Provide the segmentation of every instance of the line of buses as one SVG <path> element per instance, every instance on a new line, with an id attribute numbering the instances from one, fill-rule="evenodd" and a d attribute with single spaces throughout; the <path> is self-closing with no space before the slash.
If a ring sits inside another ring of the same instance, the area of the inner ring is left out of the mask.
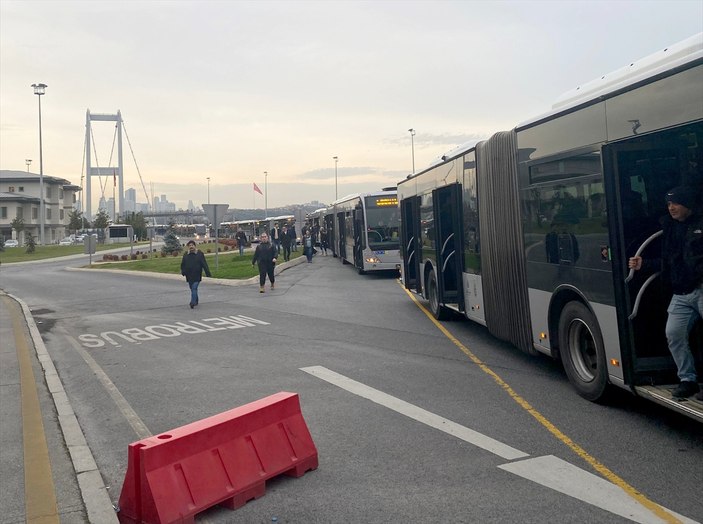
<path id="1" fill-rule="evenodd" d="M 666 213 L 665 192 L 680 184 L 697 187 L 703 196 L 703 32 L 563 95 L 548 113 L 449 152 L 426 169 L 399 182 L 396 189 L 348 196 L 308 215 L 308 226 L 315 232 L 325 228 L 332 253 L 361 272 L 400 269 L 403 286 L 424 297 L 437 320 L 457 314 L 485 326 L 491 334 L 529 354 L 544 354 L 560 360 L 571 383 L 579 394 L 590 401 L 604 401 L 615 385 L 703 422 L 703 401 L 672 398 L 677 368 L 668 350 L 664 329 L 671 292 L 655 272 L 628 274 L 628 259 L 636 254 L 655 259 L 660 251 L 660 217 Z M 689 337 L 699 375 L 703 378 L 703 323 L 700 318 Z M 244 221 L 232 226 L 247 228 L 247 236 L 255 239 L 262 224 Z"/>
<path id="2" fill-rule="evenodd" d="M 628 259 L 636 254 L 656 259 L 660 252 L 660 217 L 666 213 L 665 192 L 680 184 L 698 187 L 703 196 L 703 33 L 564 94 L 548 113 L 448 153 L 430 167 L 399 182 L 396 190 L 348 197 L 312 214 L 312 224 L 330 231 L 330 246 L 336 255 L 363 272 L 400 266 L 403 286 L 424 297 L 437 320 L 458 314 L 485 326 L 491 334 L 530 354 L 544 354 L 561 361 L 570 381 L 579 394 L 592 401 L 604 401 L 615 385 L 703 422 L 703 403 L 692 397 L 681 401 L 670 394 L 678 381 L 665 336 L 666 310 L 672 293 L 655 273 L 628 274 Z M 703 377 L 703 322 L 699 319 L 690 337 L 699 377 Z"/>

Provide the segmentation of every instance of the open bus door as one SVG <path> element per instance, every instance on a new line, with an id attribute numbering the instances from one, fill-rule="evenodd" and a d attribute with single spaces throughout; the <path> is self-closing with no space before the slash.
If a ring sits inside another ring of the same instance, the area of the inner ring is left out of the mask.
<path id="1" fill-rule="evenodd" d="M 336 229 L 337 251 L 337 256 L 341 259 L 343 264 L 346 259 L 346 249 L 345 226 L 345 213 L 343 211 L 336 213 Z"/>
<path id="2" fill-rule="evenodd" d="M 691 156 L 701 155 L 701 151 L 691 152 L 691 137 L 697 135 L 699 145 L 703 139 L 703 123 L 634 138 L 607 146 L 603 149 L 603 160 L 609 196 L 608 205 L 613 212 L 608 213 L 613 259 L 616 304 L 621 335 L 620 344 L 625 382 L 657 402 L 668 404 L 672 400 L 665 388 L 656 388 L 657 384 L 677 385 L 676 366 L 669 352 L 665 332 L 667 310 L 672 294 L 668 284 L 662 280 L 657 271 L 627 271 L 628 259 L 638 254 L 645 259 L 661 258 L 660 218 L 667 213 L 665 195 L 668 190 L 682 184 L 701 184 L 701 174 L 691 170 Z M 701 376 L 703 345 L 703 328 L 700 320 L 691 334 L 690 343 Z"/>
<path id="3" fill-rule="evenodd" d="M 365 247 L 365 227 L 364 212 L 362 207 L 358 206 L 353 211 L 353 231 L 354 235 L 353 254 L 354 266 L 357 267 L 360 274 L 364 274 L 364 266 L 363 251 Z"/>
<path id="4" fill-rule="evenodd" d="M 400 202 L 401 212 L 401 252 L 403 260 L 403 280 L 404 286 L 409 289 L 422 293 L 421 279 L 417 278 L 420 272 L 420 224 L 419 207 L 420 197 L 411 197 Z"/>
<path id="5" fill-rule="evenodd" d="M 336 257 L 337 255 L 337 250 L 335 242 L 335 234 L 334 219 L 334 215 L 330 214 L 326 214 L 324 217 L 324 221 L 325 227 L 327 231 L 328 247 L 332 251 L 332 255 Z"/>
<path id="6" fill-rule="evenodd" d="M 463 239 L 461 214 L 460 187 L 458 183 L 433 190 L 433 200 L 435 223 L 435 229 L 437 236 L 435 245 L 436 253 L 439 294 L 440 303 L 446 305 L 454 305 L 453 310 L 464 311 L 464 303 L 462 279 Z"/>

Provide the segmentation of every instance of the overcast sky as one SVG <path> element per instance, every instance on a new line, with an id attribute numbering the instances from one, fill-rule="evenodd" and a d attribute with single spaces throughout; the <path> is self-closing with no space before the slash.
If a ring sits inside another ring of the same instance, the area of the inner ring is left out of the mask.
<path id="1" fill-rule="evenodd" d="M 339 196 L 356 191 L 372 191 L 395 184 L 413 170 L 409 128 L 415 128 L 414 159 L 418 171 L 450 149 L 469 140 L 486 137 L 548 110 L 561 93 L 703 31 L 703 0 L 628 1 L 318 1 L 176 1 L 0 1 L 0 169 L 26 170 L 25 159 L 33 159 L 29 170 L 39 173 L 38 104 L 30 84 L 48 84 L 42 104 L 44 174 L 63 177 L 80 186 L 83 167 L 86 113 L 122 113 L 128 137 L 124 145 L 125 188 L 135 187 L 140 202 L 147 202 L 145 193 L 164 194 L 179 207 L 207 202 L 207 176 L 212 203 L 226 203 L 235 208 L 264 207 L 264 198 L 253 193 L 253 183 L 268 191 L 268 207 L 312 201 L 331 202 L 335 195 L 335 156 L 339 156 L 337 176 Z M 109 166 L 115 124 L 93 122 L 96 150 L 92 165 Z M 99 178 L 93 178 L 94 212 L 101 193 Z M 102 180 L 107 198 L 112 197 L 112 183 Z"/>

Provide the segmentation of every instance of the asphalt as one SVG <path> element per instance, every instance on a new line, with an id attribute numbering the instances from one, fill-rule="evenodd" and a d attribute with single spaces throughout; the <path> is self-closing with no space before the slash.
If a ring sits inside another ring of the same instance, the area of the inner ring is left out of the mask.
<path id="1" fill-rule="evenodd" d="M 0 524 L 39 523 L 66 523 L 117 524 L 118 520 L 108 492 L 53 363 L 29 308 L 21 299 L 0 290 L 0 509 Z M 276 274 L 305 261 L 303 256 L 276 266 Z M 257 276 L 245 281 L 232 281 L 212 278 L 207 280 L 224 285 L 243 285 L 259 278 Z M 146 277 L 182 280 L 183 276 L 153 273 L 137 273 Z M 42 469 L 47 472 L 45 480 L 40 477 Z M 93 269 L 66 268 L 85 272 Z M 33 397 L 39 402 L 27 401 Z"/>

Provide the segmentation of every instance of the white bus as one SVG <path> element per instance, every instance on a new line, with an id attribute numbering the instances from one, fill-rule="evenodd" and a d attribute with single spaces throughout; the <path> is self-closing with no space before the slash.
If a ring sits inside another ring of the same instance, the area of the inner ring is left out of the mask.
<path id="1" fill-rule="evenodd" d="M 656 275 L 640 271 L 628 279 L 628 259 L 638 253 L 648 259 L 660 256 L 660 217 L 666 213 L 665 191 L 684 184 L 696 187 L 703 196 L 703 33 L 565 94 L 549 113 L 448 154 L 434 165 L 397 185 L 402 217 L 403 262 L 402 275 L 405 287 L 427 297 L 432 313 L 439 319 L 453 311 L 486 326 L 491 334 L 531 354 L 542 353 L 561 360 L 569 380 L 581 396 L 593 401 L 603 400 L 612 385 L 624 388 L 703 422 L 703 401 L 674 399 L 670 392 L 678 382 L 675 363 L 669 353 L 665 336 L 666 310 L 672 294 Z M 689 339 L 700 373 L 703 378 L 703 322 L 699 321 Z"/>
<path id="2" fill-rule="evenodd" d="M 333 254 L 340 258 L 342 262 L 351 264 L 362 274 L 369 271 L 396 270 L 400 269 L 399 236 L 400 216 L 395 187 L 381 192 L 353 194 L 335 201 L 323 215 L 330 219 L 323 222 L 333 224 L 329 242 L 333 250 Z"/>

